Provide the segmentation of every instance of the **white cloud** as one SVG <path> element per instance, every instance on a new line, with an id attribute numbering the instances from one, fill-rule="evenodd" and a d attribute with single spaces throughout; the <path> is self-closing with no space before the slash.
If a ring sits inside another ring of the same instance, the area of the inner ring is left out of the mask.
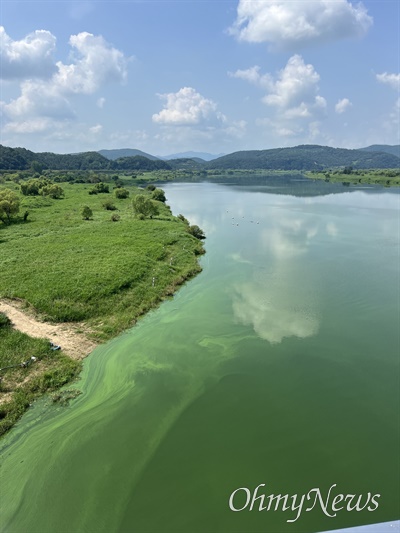
<path id="1" fill-rule="evenodd" d="M 365 35 L 374 20 L 367 13 L 367 11 L 361 3 L 354 6 L 346 0 L 307 0 L 297 1 L 267 0 L 257 1 L 239 0 L 237 11 L 237 19 L 228 32 L 243 41 L 260 43 L 267 42 L 281 49 L 298 49 L 303 46 L 316 45 L 326 42 Z"/>
<path id="2" fill-rule="evenodd" d="M 335 106 L 335 112 L 339 114 L 341 114 L 345 112 L 348 108 L 352 106 L 352 104 L 348 98 L 344 98 L 340 100 L 339 100 Z"/>
<path id="3" fill-rule="evenodd" d="M 21 94 L 17 99 L 11 100 L 11 102 L 2 106 L 3 111 L 8 118 L 12 120 L 19 120 L 23 122 L 34 117 L 50 117 L 59 119 L 72 118 L 75 116 L 71 105 L 67 98 L 60 92 L 58 87 L 51 82 L 47 83 L 41 80 L 28 80 L 21 83 Z"/>
<path id="4" fill-rule="evenodd" d="M 106 101 L 107 100 L 103 97 L 102 97 L 97 100 L 96 105 L 101 109 L 103 108 Z"/>
<path id="5" fill-rule="evenodd" d="M 89 131 L 92 133 L 97 135 L 98 134 L 102 132 L 103 128 L 103 126 L 99 124 L 96 125 L 91 127 L 90 126 Z"/>
<path id="6" fill-rule="evenodd" d="M 1 66 L 0 75 L 2 79 L 45 78 L 51 76 L 56 69 L 53 56 L 55 51 L 56 39 L 49 31 L 41 30 L 37 30 L 29 34 L 23 39 L 16 41 L 12 40 L 6 33 L 4 27 L 0 26 L 0 54 Z"/>
<path id="7" fill-rule="evenodd" d="M 122 52 L 113 47 L 100 36 L 95 36 L 86 32 L 71 36 L 69 42 L 73 50 L 72 59 L 69 64 L 65 64 L 60 61 L 54 63 L 52 53 L 55 46 L 55 37 L 48 32 L 41 31 L 31 34 L 21 41 L 13 41 L 7 36 L 3 39 L 9 56 L 14 49 L 20 52 L 15 57 L 20 58 L 18 74 L 20 78 L 24 78 L 20 85 L 20 96 L 8 102 L 1 102 L 1 107 L 3 114 L 8 121 L 5 125 L 6 130 L 17 132 L 42 131 L 54 126 L 54 122 L 76 117 L 72 104 L 73 96 L 77 94 L 93 94 L 105 84 L 109 82 L 122 82 L 126 79 L 127 71 L 127 61 Z M 54 68 L 54 74 L 49 79 L 39 79 L 39 76 L 31 76 L 34 65 L 37 72 L 45 72 L 44 65 L 48 66 L 50 59 Z M 96 104 L 100 107 L 104 106 L 105 98 L 99 98 Z M 43 53 L 42 64 L 38 59 L 39 53 Z M 36 43 L 33 52 L 32 43 Z"/>
<path id="8" fill-rule="evenodd" d="M 127 73 L 127 61 L 122 52 L 113 47 L 105 41 L 102 36 L 95 36 L 87 32 L 83 32 L 76 35 L 71 36 L 69 42 L 72 48 L 78 52 L 78 56 L 75 61 L 67 65 L 57 61 L 58 72 L 54 76 L 54 84 L 64 91 L 69 93 L 90 94 L 94 93 L 104 84 L 113 81 L 121 82 L 125 81 Z"/>
<path id="9" fill-rule="evenodd" d="M 305 64 L 303 58 L 296 54 L 289 59 L 287 64 L 278 74 L 275 78 L 269 73 L 261 74 L 259 66 L 254 66 L 246 70 L 238 70 L 233 73 L 227 73 L 232 77 L 242 79 L 262 88 L 267 90 L 267 94 L 263 97 L 262 101 L 269 106 L 273 107 L 277 112 L 278 118 L 287 120 L 311 118 L 324 112 L 327 106 L 325 98 L 318 94 L 320 77 L 311 64 Z M 293 131 L 293 127 L 289 127 L 285 124 L 281 129 L 291 135 Z"/>
<path id="10" fill-rule="evenodd" d="M 153 114 L 152 119 L 155 123 L 170 125 L 196 125 L 202 122 L 212 119 L 216 119 L 224 121 L 225 117 L 217 111 L 217 104 L 211 100 L 204 97 L 194 89 L 190 87 L 185 87 L 174 93 L 160 94 L 159 97 L 166 101 L 164 108 L 157 114 Z"/>
<path id="11" fill-rule="evenodd" d="M 248 69 L 240 70 L 240 69 L 235 72 L 228 72 L 228 75 L 235 78 L 242 79 L 251 83 L 258 86 L 268 88 L 271 86 L 272 82 L 271 78 L 269 74 L 261 75 L 260 72 L 260 67 L 257 65 Z"/>
<path id="12" fill-rule="evenodd" d="M 321 99 L 317 100 L 318 84 L 320 77 L 311 64 L 305 64 L 303 58 L 299 55 L 294 55 L 288 61 L 287 65 L 279 73 L 277 80 L 270 85 L 270 90 L 263 100 L 266 104 L 288 110 L 299 107 L 303 105 L 307 108 L 311 105 L 316 105 L 321 108 Z"/>
<path id="13" fill-rule="evenodd" d="M 48 118 L 41 117 L 22 121 L 12 121 L 7 123 L 3 129 L 3 133 L 9 133 L 26 134 L 42 132 L 50 129 L 53 125 L 53 121 Z"/>
<path id="14" fill-rule="evenodd" d="M 380 82 L 388 85 L 394 89 L 399 91 L 400 89 L 400 74 L 389 74 L 385 72 L 386 73 L 378 74 L 376 76 L 377 80 Z"/>

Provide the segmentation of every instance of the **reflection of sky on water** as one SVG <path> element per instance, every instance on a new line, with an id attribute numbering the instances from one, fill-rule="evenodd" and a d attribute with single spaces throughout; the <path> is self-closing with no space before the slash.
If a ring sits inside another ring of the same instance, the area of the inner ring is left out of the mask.
<path id="1" fill-rule="evenodd" d="M 357 223 L 372 209 L 382 211 L 375 220 L 373 231 L 379 235 L 382 247 L 388 239 L 393 241 L 393 210 L 400 211 L 400 194 L 389 194 L 383 189 L 371 191 L 346 190 L 341 193 L 322 196 L 296 196 L 293 188 L 290 195 L 274 194 L 269 187 L 257 191 L 244 187 L 232 187 L 207 183 L 200 183 L 192 186 L 190 197 L 185 193 L 185 184 L 168 184 L 169 195 L 173 201 L 174 212 L 184 209 L 190 222 L 203 228 L 211 244 L 226 248 L 226 269 L 242 267 L 247 272 L 245 281 L 235 283 L 232 289 L 232 307 L 235 321 L 240 324 L 250 326 L 258 336 L 272 343 L 280 343 L 284 338 L 293 336 L 304 338 L 317 334 L 319 328 L 318 281 L 318 267 L 310 257 L 310 253 L 343 242 L 351 242 L 354 220 L 354 210 L 358 212 Z"/>
<path id="2" fill-rule="evenodd" d="M 281 210 L 266 211 L 261 222 L 269 227 L 258 232 L 258 257 L 254 257 L 252 279 L 234 286 L 232 301 L 234 316 L 238 323 L 251 326 L 257 335 L 271 343 L 279 343 L 286 337 L 294 336 L 304 338 L 317 334 L 319 323 L 317 316 L 315 290 L 308 274 L 302 267 L 302 256 L 306 254 L 312 239 L 319 233 L 316 221 L 308 216 L 301 217 L 298 213 L 292 213 Z M 262 269 L 263 263 L 269 265 L 268 269 Z"/>

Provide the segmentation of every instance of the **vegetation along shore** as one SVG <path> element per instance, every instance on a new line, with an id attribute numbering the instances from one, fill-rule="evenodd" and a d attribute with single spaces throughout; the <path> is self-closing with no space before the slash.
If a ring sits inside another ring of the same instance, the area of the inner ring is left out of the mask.
<path id="1" fill-rule="evenodd" d="M 204 252 L 202 241 L 204 234 L 198 226 L 190 226 L 184 216 L 173 216 L 167 203 L 164 192 L 153 185 L 139 189 L 131 178 L 119 176 L 99 176 L 92 171 L 83 176 L 76 172 L 74 181 L 62 182 L 33 169 L 24 175 L 6 174 L 0 176 L 0 262 L 2 274 L 0 284 L 0 435 L 7 431 L 39 395 L 50 391 L 54 401 L 68 401 L 69 393 L 55 392 L 76 377 L 81 369 L 80 359 L 92 350 L 97 344 L 113 337 L 134 324 L 138 318 L 175 292 L 177 287 L 200 271 L 198 256 Z"/>

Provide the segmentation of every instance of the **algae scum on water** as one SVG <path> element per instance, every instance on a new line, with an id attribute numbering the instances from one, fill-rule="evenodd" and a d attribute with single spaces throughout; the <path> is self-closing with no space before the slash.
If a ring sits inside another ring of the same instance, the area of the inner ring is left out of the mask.
<path id="1" fill-rule="evenodd" d="M 296 196 L 296 185 L 285 191 L 247 187 L 230 187 L 205 184 L 170 184 L 165 191 L 174 212 L 181 212 L 207 233 L 207 254 L 200 259 L 203 272 L 131 329 L 96 350 L 86 359 L 80 381 L 75 385 L 83 392 L 65 408 L 36 404 L 2 441 L 1 494 L 1 530 L 9 532 L 162 532 L 249 531 L 311 532 L 398 519 L 398 365 L 398 270 L 399 236 L 396 227 L 400 195 L 382 189 L 315 195 Z M 325 495 L 334 483 L 339 494 L 380 494 L 376 511 L 341 511 L 331 518 L 318 507 L 302 514 L 295 524 L 287 522 L 297 514 L 282 510 L 232 512 L 229 507 L 229 496 L 240 487 L 254 488 L 263 483 L 267 494 L 302 495 L 317 487 Z"/>

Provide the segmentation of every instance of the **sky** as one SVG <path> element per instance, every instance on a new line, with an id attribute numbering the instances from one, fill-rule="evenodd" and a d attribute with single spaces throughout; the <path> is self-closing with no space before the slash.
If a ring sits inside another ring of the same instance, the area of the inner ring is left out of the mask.
<path id="1" fill-rule="evenodd" d="M 400 1 L 396 0 L 353 2 L 346 0 L 246 0 L 36 1 L 0 0 L 0 104 L 1 122 L 0 143 L 7 146 L 62 153 L 118 148 L 136 148 L 156 156 L 188 151 L 201 151 L 215 154 L 310 144 L 355 148 L 376 144 L 400 144 Z"/>

